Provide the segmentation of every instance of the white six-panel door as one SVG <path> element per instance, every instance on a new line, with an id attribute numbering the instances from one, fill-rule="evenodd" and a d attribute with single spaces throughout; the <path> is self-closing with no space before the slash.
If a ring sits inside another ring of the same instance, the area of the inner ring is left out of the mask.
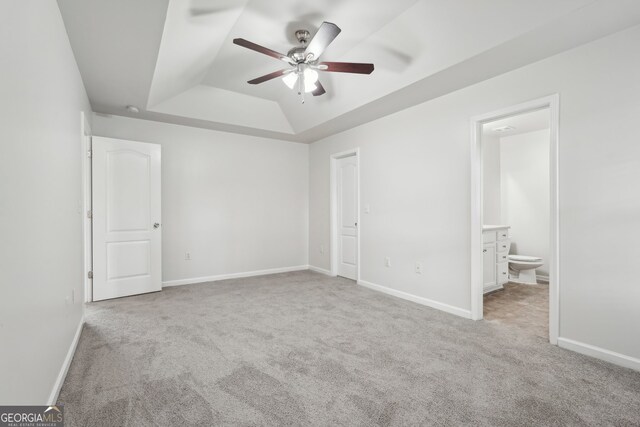
<path id="1" fill-rule="evenodd" d="M 358 217 L 358 180 L 357 161 L 356 156 L 350 156 L 337 160 L 337 196 L 338 242 L 338 266 L 337 275 L 351 279 L 357 280 L 358 233 L 358 227 L 357 223 Z"/>
<path id="2" fill-rule="evenodd" d="M 160 145 L 98 137 L 93 137 L 92 158 L 93 218 L 93 301 L 157 291 L 161 291 L 161 150 Z"/>

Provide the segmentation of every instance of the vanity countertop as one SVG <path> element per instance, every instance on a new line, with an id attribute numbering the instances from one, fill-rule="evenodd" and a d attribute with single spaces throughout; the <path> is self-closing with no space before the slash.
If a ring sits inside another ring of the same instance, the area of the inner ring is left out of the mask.
<path id="1" fill-rule="evenodd" d="M 502 229 L 507 229 L 511 227 L 508 225 L 483 225 L 483 231 L 492 231 Z"/>

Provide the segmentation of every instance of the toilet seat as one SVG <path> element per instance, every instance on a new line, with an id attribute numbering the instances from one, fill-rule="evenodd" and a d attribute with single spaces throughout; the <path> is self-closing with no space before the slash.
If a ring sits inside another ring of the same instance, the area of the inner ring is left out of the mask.
<path id="1" fill-rule="evenodd" d="M 542 262 L 542 258 L 530 256 L 518 255 L 509 255 L 508 257 L 509 261 L 520 262 L 524 262 L 537 263 Z"/>

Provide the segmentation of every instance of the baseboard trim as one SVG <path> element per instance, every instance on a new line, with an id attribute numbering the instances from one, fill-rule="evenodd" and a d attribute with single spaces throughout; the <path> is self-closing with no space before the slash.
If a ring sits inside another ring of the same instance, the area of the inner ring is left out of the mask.
<path id="1" fill-rule="evenodd" d="M 617 365 L 635 370 L 640 372 L 640 359 L 625 355 L 601 348 L 566 338 L 558 337 L 558 343 L 559 347 L 563 348 L 606 361 Z"/>
<path id="2" fill-rule="evenodd" d="M 504 285 L 502 284 L 498 284 L 500 285 L 493 285 L 489 287 L 483 288 L 483 295 L 485 295 L 487 294 L 495 291 L 504 289 Z"/>
<path id="3" fill-rule="evenodd" d="M 468 319 L 471 319 L 471 311 L 463 309 L 429 299 L 379 285 L 362 280 L 358 280 L 358 284 L 373 290 L 404 299 L 452 314 Z"/>
<path id="4" fill-rule="evenodd" d="M 57 378 L 55 382 L 48 401 L 48 405 L 55 405 L 57 401 L 60 391 L 66 377 L 78 344 L 79 340 L 84 324 L 84 314 L 81 318 L 74 337 L 66 356 Z"/>
<path id="5" fill-rule="evenodd" d="M 318 267 L 311 265 L 309 265 L 308 268 L 309 270 L 320 273 L 325 275 L 332 276 L 333 276 L 331 272 L 331 271 Z"/>
<path id="6" fill-rule="evenodd" d="M 289 272 L 306 270 L 310 269 L 308 265 L 300 265 L 302 266 L 297 266 L 278 268 L 260 270 L 245 272 L 234 273 L 210 276 L 173 280 L 163 282 L 162 287 L 168 287 L 185 285 L 224 280 L 237 278 L 241 278 L 265 275 Z"/>

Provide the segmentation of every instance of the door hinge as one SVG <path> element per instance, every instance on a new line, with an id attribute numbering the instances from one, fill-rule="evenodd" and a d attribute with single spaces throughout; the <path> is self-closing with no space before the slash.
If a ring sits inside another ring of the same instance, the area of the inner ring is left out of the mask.
<path id="1" fill-rule="evenodd" d="M 88 273 L 88 277 L 89 279 L 93 279 L 93 271 L 89 271 Z"/>
<path id="2" fill-rule="evenodd" d="M 87 151 L 87 156 L 88 158 L 92 158 L 92 151 L 90 150 Z"/>
<path id="3" fill-rule="evenodd" d="M 87 217 L 88 219 L 92 219 L 93 216 L 92 211 L 93 210 L 88 210 L 87 213 Z"/>

